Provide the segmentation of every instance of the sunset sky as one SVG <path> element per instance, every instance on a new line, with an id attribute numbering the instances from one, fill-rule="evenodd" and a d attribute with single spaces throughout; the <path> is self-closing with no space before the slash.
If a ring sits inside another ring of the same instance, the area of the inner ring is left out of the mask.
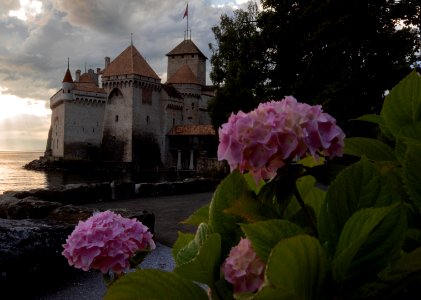
<path id="1" fill-rule="evenodd" d="M 75 69 L 103 68 L 105 55 L 113 59 L 129 45 L 131 33 L 136 47 L 164 82 L 166 81 L 166 54 L 182 41 L 187 20 L 182 18 L 188 1 L 158 0 L 97 0 L 93 1 L 77 0 L 0 0 L 0 151 L 8 150 L 23 151 L 44 150 L 50 123 L 49 99 L 60 87 L 67 65 L 67 58 L 70 57 L 70 67 L 73 77 Z M 192 30 L 192 39 L 205 55 L 210 58 L 208 43 L 215 43 L 211 27 L 218 24 L 220 15 L 224 13 L 230 14 L 234 8 L 245 7 L 247 0 L 191 0 L 189 4 L 189 24 Z M 210 69 L 209 61 L 207 68 L 208 74 Z"/>

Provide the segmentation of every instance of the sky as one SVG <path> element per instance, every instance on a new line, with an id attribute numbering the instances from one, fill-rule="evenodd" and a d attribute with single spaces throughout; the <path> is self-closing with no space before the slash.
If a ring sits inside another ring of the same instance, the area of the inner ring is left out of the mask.
<path id="1" fill-rule="evenodd" d="M 109 56 L 113 59 L 130 45 L 132 32 L 134 45 L 160 77 L 162 84 L 166 82 L 166 54 L 183 40 L 187 20 L 182 18 L 188 1 L 164 0 L 94 0 L 0 0 L 0 151 L 41 151 L 45 150 L 51 114 L 49 99 L 59 89 L 70 58 L 70 69 L 74 78 L 75 69 L 104 68 L 104 57 Z M 247 0 L 189 0 L 189 26 L 192 31 L 192 40 L 207 57 L 211 56 L 208 45 L 215 42 L 211 28 L 218 24 L 221 13 L 231 14 L 235 8 L 246 8 Z M 207 71 L 209 75 L 210 65 L 208 60 Z"/>

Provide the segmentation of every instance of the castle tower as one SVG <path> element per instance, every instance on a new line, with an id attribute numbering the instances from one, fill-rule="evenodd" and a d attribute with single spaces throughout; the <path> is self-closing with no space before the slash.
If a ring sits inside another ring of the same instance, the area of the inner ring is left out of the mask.
<path id="1" fill-rule="evenodd" d="M 193 42 L 190 38 L 183 41 L 172 50 L 165 55 L 168 57 L 167 78 L 171 78 L 183 65 L 188 65 L 197 79 L 201 85 L 206 86 L 206 62 L 207 58 L 199 49 Z"/>
<path id="2" fill-rule="evenodd" d="M 161 80 L 155 72 L 149 65 L 133 44 L 132 44 L 111 62 L 106 58 L 106 66 L 102 73 L 103 86 L 108 96 L 104 121 L 103 150 L 104 161 L 135 162 L 142 168 L 146 164 L 160 164 L 159 145 L 155 145 L 161 140 L 160 123 L 160 100 Z"/>
<path id="3" fill-rule="evenodd" d="M 65 100 L 73 100 L 73 96 L 72 91 L 74 86 L 74 82 L 72 78 L 71 73 L 68 67 L 62 82 L 63 98 Z"/>
<path id="4" fill-rule="evenodd" d="M 183 124 L 199 124 L 199 99 L 201 98 L 201 94 L 202 86 L 196 76 L 187 64 L 184 64 L 169 78 L 166 84 L 173 86 L 182 96 L 184 100 L 183 111 L 184 120 Z"/>

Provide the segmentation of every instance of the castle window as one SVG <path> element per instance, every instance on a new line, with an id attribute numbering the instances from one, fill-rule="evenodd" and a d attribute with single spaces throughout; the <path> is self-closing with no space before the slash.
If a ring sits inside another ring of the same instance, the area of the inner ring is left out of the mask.
<path id="1" fill-rule="evenodd" d="M 175 118 L 173 118 L 172 122 L 173 120 L 173 127 L 175 124 Z"/>
<path id="2" fill-rule="evenodd" d="M 194 110 L 195 104 L 193 103 L 190 105 L 192 106 L 192 110 Z"/>
<path id="3" fill-rule="evenodd" d="M 172 58 L 175 59 L 175 55 L 172 55 Z"/>
<path id="4" fill-rule="evenodd" d="M 70 93 L 70 90 L 68 90 L 68 93 Z"/>
<path id="5" fill-rule="evenodd" d="M 93 128 L 92 130 L 93 134 L 95 132 L 95 128 Z"/>
<path id="6" fill-rule="evenodd" d="M 115 115 L 115 122 L 118 122 L 119 120 L 119 116 L 117 115 Z"/>
<path id="7" fill-rule="evenodd" d="M 142 103 L 148 104 L 152 104 L 152 88 L 150 88 L 144 87 L 142 90 Z"/>
<path id="8" fill-rule="evenodd" d="M 194 58 L 194 55 L 191 55 L 192 58 Z"/>
<path id="9" fill-rule="evenodd" d="M 150 117 L 148 116 L 146 116 L 146 123 L 149 124 L 150 122 Z"/>
<path id="10" fill-rule="evenodd" d="M 181 58 L 184 58 L 184 55 L 181 55 Z"/>

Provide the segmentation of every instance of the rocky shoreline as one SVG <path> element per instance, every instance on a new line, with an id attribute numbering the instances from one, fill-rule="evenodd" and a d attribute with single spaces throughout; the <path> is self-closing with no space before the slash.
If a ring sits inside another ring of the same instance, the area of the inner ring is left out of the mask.
<path id="1" fill-rule="evenodd" d="M 0 196 L 0 286 L 3 295 L 9 294 L 18 295 L 29 291 L 33 292 L 69 276 L 73 276 L 78 271 L 70 268 L 62 254 L 62 245 L 79 220 L 85 220 L 93 214 L 95 210 L 91 208 L 79 206 L 83 204 L 110 201 L 117 201 L 124 199 L 207 192 L 215 189 L 219 181 L 217 180 L 199 178 L 175 182 L 151 183 L 139 183 L 120 181 L 107 182 L 96 184 L 74 184 L 52 189 L 37 189 L 26 191 L 9 191 Z M 154 212 L 126 210 L 118 210 L 117 212 L 128 218 L 136 218 L 154 231 L 155 216 Z M 25 285 L 25 289 L 20 288 Z"/>

